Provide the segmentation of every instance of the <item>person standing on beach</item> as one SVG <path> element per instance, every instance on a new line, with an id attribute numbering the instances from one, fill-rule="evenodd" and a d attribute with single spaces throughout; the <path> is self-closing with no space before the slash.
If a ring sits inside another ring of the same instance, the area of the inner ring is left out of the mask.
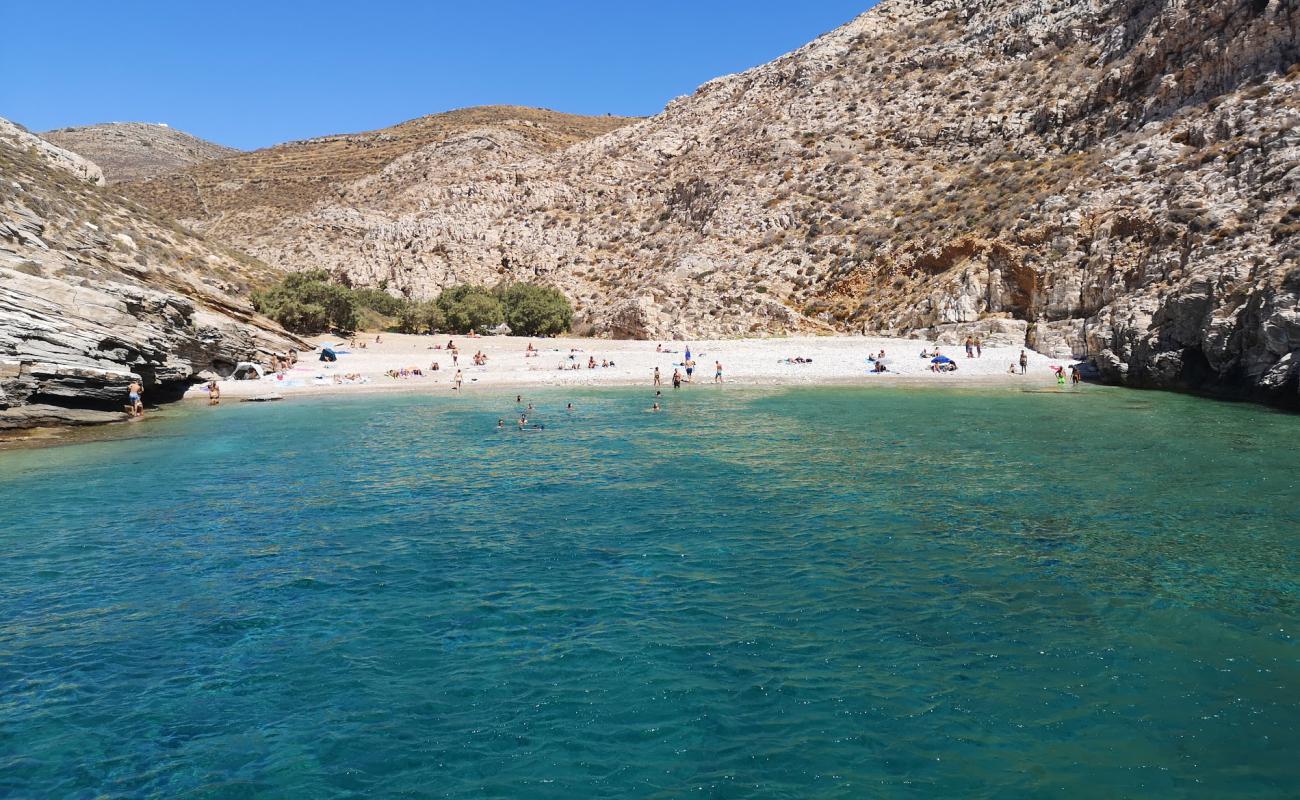
<path id="1" fill-rule="evenodd" d="M 973 339 L 969 334 L 965 341 L 965 352 L 968 359 L 974 357 L 974 346 Z"/>
<path id="2" fill-rule="evenodd" d="M 214 379 L 208 383 L 209 399 L 209 404 L 213 406 L 220 404 L 220 387 L 217 381 Z"/>
<path id="3" fill-rule="evenodd" d="M 679 370 L 675 369 L 672 378 L 672 385 L 674 389 L 681 389 L 682 378 L 681 374 Z"/>
<path id="4" fill-rule="evenodd" d="M 715 377 L 714 382 L 719 384 L 723 382 L 723 369 L 720 360 L 716 360 L 715 363 Z"/>
<path id="5" fill-rule="evenodd" d="M 982 358 L 982 344 L 981 339 L 977 336 L 974 340 L 974 345 L 976 356 L 976 358 Z"/>
<path id="6" fill-rule="evenodd" d="M 653 386 L 658 387 L 662 385 L 660 371 L 659 367 L 655 365 L 653 372 Z"/>
<path id="7" fill-rule="evenodd" d="M 138 416 L 143 416 L 144 410 L 142 399 L 142 385 L 137 381 L 133 381 L 128 388 L 128 398 L 129 402 L 128 411 L 128 415 L 133 417 Z"/>
<path id="8" fill-rule="evenodd" d="M 694 361 L 688 358 L 684 363 L 686 374 L 686 382 L 692 382 L 695 363 Z"/>
<path id="9" fill-rule="evenodd" d="M 454 377 L 455 390 L 460 390 L 462 385 L 463 379 L 461 370 L 458 369 Z"/>
<path id="10" fill-rule="evenodd" d="M 1081 381 L 1081 373 L 1076 365 L 1070 365 L 1070 371 L 1071 381 L 1072 385 L 1078 385 Z"/>
<path id="11" fill-rule="evenodd" d="M 1020 375 L 1025 375 L 1028 363 L 1028 358 L 1025 350 L 1022 349 L 1019 356 Z"/>

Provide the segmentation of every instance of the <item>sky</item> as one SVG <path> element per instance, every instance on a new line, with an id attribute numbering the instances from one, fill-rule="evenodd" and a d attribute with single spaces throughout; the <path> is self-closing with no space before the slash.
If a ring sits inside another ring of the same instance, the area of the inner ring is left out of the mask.
<path id="1" fill-rule="evenodd" d="M 0 52 L 0 115 L 35 131 L 112 121 L 162 122 L 220 144 L 249 149 L 312 136 L 375 129 L 427 114 L 475 105 L 517 104 L 585 114 L 652 115 L 709 79 L 767 62 L 854 18 L 876 0 L 499 0 L 492 2 L 292 0 L 167 0 L 48 0 L 6 4 L 3 27 L 24 34 L 5 36 Z"/>

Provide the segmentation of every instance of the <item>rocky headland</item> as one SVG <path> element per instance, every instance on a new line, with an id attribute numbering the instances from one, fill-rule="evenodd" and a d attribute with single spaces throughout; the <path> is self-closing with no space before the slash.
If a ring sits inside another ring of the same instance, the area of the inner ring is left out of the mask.
<path id="1" fill-rule="evenodd" d="M 240 253 L 205 241 L 166 219 L 105 189 L 98 166 L 52 145 L 5 120 L 0 120 L 0 430 L 54 424 L 82 424 L 122 419 L 128 384 L 140 380 L 149 403 L 178 398 L 195 380 L 229 373 L 238 362 L 303 345 L 270 321 L 257 316 L 244 298 L 251 282 L 269 279 L 268 269 Z"/>

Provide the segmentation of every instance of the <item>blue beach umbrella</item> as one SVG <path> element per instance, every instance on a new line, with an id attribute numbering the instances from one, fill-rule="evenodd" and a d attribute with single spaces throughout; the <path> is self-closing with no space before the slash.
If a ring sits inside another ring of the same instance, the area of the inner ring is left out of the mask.
<path id="1" fill-rule="evenodd" d="M 941 355 L 933 358 L 932 363 L 942 364 L 943 363 L 951 363 L 952 359 L 946 356 Z"/>

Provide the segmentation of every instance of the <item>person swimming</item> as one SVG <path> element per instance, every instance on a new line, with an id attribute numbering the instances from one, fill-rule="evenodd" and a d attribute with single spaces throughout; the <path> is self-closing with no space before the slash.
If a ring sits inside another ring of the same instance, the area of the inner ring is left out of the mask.
<path id="1" fill-rule="evenodd" d="M 654 402 L 651 409 L 652 412 L 661 412 L 661 407 L 658 402 Z"/>

